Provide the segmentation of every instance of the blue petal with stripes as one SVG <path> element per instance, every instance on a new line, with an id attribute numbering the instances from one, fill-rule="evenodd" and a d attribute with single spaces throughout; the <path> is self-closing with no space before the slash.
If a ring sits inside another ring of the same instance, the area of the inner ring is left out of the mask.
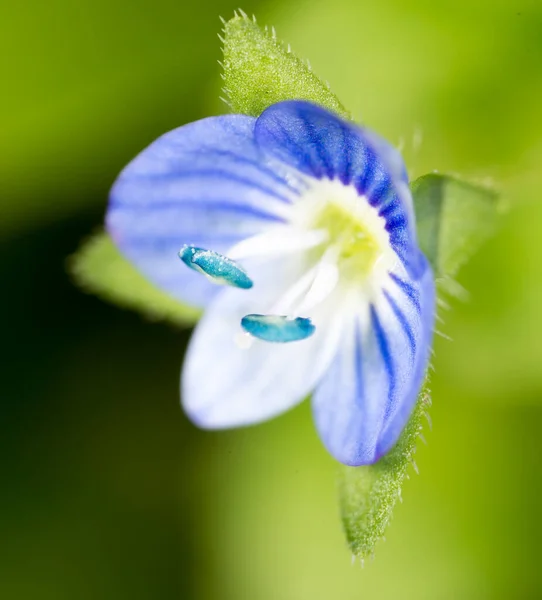
<path id="1" fill-rule="evenodd" d="M 398 278 L 391 278 L 376 303 L 371 304 L 351 321 L 346 330 L 335 358 L 313 394 L 313 409 L 316 426 L 328 451 L 342 463 L 354 466 L 372 464 L 392 448 L 406 424 L 419 394 L 428 361 L 432 339 L 435 300 L 433 275 L 426 262 L 425 273 L 419 281 L 407 283 Z"/>
<path id="2" fill-rule="evenodd" d="M 122 252 L 153 283 L 181 301 L 198 306 L 206 306 L 217 292 L 217 287 L 193 271 L 179 269 L 178 249 L 185 244 L 208 248 L 222 254 L 239 241 L 263 231 L 271 224 L 282 223 L 289 204 L 299 191 L 280 169 L 270 169 L 262 158 L 262 153 L 254 141 L 253 130 L 256 119 L 241 114 L 204 119 L 184 126 L 165 134 L 148 147 L 123 170 L 112 189 L 106 220 L 107 230 Z"/>
<path id="3" fill-rule="evenodd" d="M 357 190 L 386 220 L 392 246 L 414 277 L 422 276 L 423 267 L 417 247 L 412 201 L 408 185 L 408 179 L 401 156 L 390 144 L 372 132 L 352 123 L 345 121 L 319 106 L 303 101 L 286 101 L 272 106 L 262 113 L 255 126 L 255 137 L 258 144 L 277 159 L 309 176 L 319 179 L 338 179 L 346 185 L 354 185 Z"/>

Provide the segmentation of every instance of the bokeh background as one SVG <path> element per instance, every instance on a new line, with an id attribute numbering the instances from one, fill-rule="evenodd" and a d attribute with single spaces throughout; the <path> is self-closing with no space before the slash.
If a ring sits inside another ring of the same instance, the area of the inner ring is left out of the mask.
<path id="1" fill-rule="evenodd" d="M 306 404 L 268 424 L 232 432 L 204 433 L 191 426 L 178 408 L 178 376 L 188 333 L 150 323 L 80 292 L 70 281 L 64 263 L 83 237 L 102 222 L 109 186 L 125 163 L 156 136 L 181 124 L 226 110 L 220 103 L 218 16 L 230 17 L 235 6 L 228 0 L 57 0 L 5 1 L 0 6 L 0 52 L 2 83 L 0 98 L 0 260 L 2 332 L 0 597 L 8 599 L 220 600 L 505 599 L 541 598 L 542 381 L 542 2 L 535 0 L 245 0 L 244 9 L 270 25 L 326 80 L 358 118 L 403 147 L 413 176 L 435 169 L 475 178 L 491 178 L 507 198 L 511 209 L 498 234 L 459 275 L 470 298 L 453 302 L 440 327 L 454 342 L 436 338 L 433 427 L 416 458 L 421 474 L 408 481 L 388 534 L 373 563 L 352 565 L 341 532 L 335 496 L 335 465 L 319 445 Z"/>

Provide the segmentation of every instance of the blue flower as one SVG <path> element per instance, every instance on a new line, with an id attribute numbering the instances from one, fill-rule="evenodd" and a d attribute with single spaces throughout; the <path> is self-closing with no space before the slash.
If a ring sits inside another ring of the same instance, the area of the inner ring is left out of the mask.
<path id="1" fill-rule="evenodd" d="M 124 255 L 152 282 L 183 302 L 206 308 L 189 345 L 182 375 L 182 401 L 188 416 L 203 428 L 225 428 L 261 422 L 296 405 L 311 393 L 316 426 L 326 448 L 338 461 L 350 465 L 373 464 L 395 444 L 408 419 L 422 385 L 430 351 L 434 316 L 435 292 L 433 274 L 416 241 L 413 207 L 406 172 L 400 155 L 378 136 L 307 101 L 286 101 L 271 106 L 258 118 L 234 115 L 207 118 L 177 129 L 156 140 L 124 169 L 112 189 L 106 228 Z"/>

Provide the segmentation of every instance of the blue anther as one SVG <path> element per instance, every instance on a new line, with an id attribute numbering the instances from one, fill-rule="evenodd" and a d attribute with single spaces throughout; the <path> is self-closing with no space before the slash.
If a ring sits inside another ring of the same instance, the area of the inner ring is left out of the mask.
<path id="1" fill-rule="evenodd" d="M 203 274 L 214 283 L 228 285 L 244 289 L 250 289 L 253 285 L 252 281 L 244 270 L 234 261 L 225 256 L 213 251 L 200 248 L 194 246 L 184 245 L 178 253 L 180 259 L 190 268 Z"/>
<path id="2" fill-rule="evenodd" d="M 308 338 L 315 332 L 315 328 L 310 319 L 301 317 L 291 318 L 285 316 L 269 315 L 249 314 L 242 318 L 241 323 L 242 328 L 248 333 L 253 336 L 264 341 L 278 343 L 285 343 L 302 340 Z"/>

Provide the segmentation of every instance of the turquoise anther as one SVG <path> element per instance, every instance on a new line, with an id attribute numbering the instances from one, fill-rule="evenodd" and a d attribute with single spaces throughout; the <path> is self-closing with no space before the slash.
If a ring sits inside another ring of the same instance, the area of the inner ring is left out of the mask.
<path id="1" fill-rule="evenodd" d="M 310 319 L 301 317 L 291 318 L 284 316 L 269 315 L 249 314 L 242 318 L 241 323 L 242 328 L 248 333 L 253 336 L 264 341 L 276 343 L 285 343 L 302 340 L 311 336 L 314 332 L 315 328 Z"/>
<path id="2" fill-rule="evenodd" d="M 204 274 L 208 279 L 214 283 L 233 286 L 244 289 L 250 289 L 253 285 L 252 281 L 244 270 L 234 261 L 225 256 L 213 251 L 204 249 L 188 245 L 184 245 L 178 253 L 180 259 L 190 268 Z"/>

